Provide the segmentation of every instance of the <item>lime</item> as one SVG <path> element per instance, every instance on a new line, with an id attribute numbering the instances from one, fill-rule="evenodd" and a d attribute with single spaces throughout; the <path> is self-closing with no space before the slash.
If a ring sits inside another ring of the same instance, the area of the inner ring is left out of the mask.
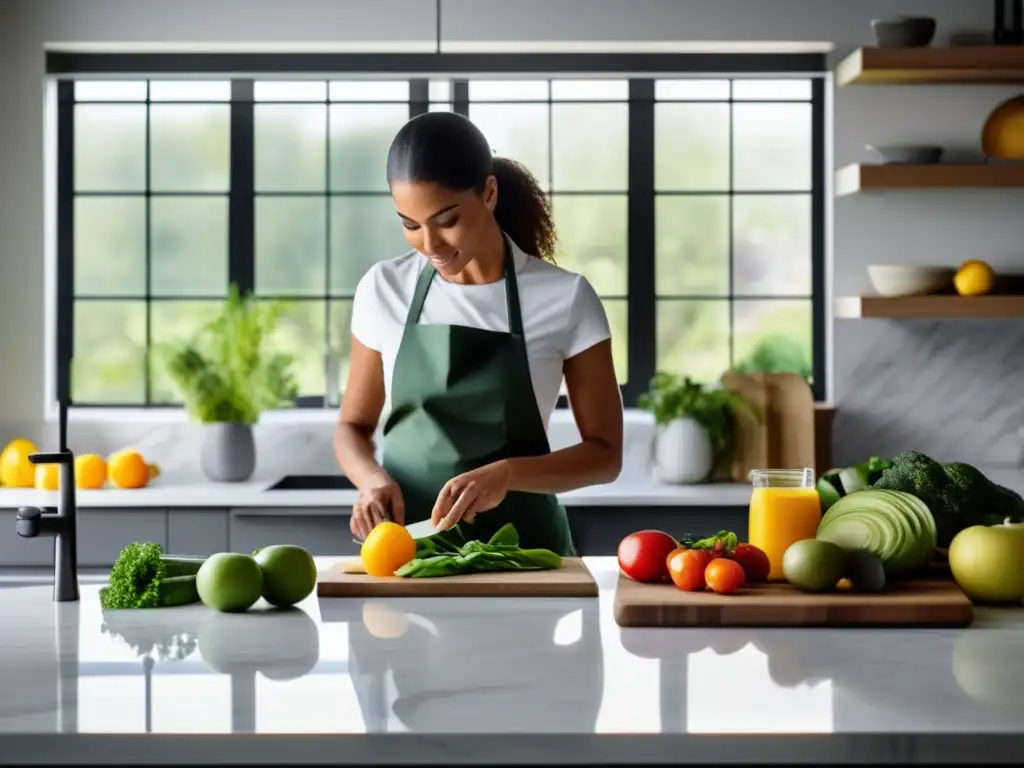
<path id="1" fill-rule="evenodd" d="M 241 612 L 251 607 L 260 597 L 262 585 L 262 571 L 255 559 L 245 554 L 229 552 L 212 554 L 202 565 L 196 575 L 196 584 L 200 599 L 207 606 L 225 612 Z"/>
<path id="2" fill-rule="evenodd" d="M 255 558 L 262 571 L 262 596 L 270 603 L 278 607 L 289 607 L 305 599 L 313 590 L 316 584 L 317 572 L 313 558 L 304 548 L 294 545 L 272 545 L 259 550 Z"/>

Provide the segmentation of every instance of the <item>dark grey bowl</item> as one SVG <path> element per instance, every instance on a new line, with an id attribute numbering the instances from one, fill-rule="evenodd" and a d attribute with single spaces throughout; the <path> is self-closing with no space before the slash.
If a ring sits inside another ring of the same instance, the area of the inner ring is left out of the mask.
<path id="1" fill-rule="evenodd" d="M 900 16 L 886 19 L 872 19 L 871 24 L 877 47 L 886 48 L 927 47 L 932 41 L 936 31 L 936 20 L 932 17 L 918 17 Z"/>
<path id="2" fill-rule="evenodd" d="M 945 150 L 941 146 L 921 145 L 890 145 L 880 146 L 866 145 L 866 150 L 876 152 L 884 164 L 908 163 L 913 164 L 930 164 L 939 162 Z"/>

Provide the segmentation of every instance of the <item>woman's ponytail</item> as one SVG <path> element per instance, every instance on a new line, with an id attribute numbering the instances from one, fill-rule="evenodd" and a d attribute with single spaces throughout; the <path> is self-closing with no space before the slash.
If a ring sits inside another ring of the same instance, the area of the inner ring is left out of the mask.
<path id="1" fill-rule="evenodd" d="M 533 175 L 521 164 L 508 158 L 496 157 L 493 162 L 493 173 L 497 181 L 498 197 L 494 215 L 500 227 L 524 252 L 549 261 L 554 261 L 556 242 L 556 233 L 549 199 Z"/>

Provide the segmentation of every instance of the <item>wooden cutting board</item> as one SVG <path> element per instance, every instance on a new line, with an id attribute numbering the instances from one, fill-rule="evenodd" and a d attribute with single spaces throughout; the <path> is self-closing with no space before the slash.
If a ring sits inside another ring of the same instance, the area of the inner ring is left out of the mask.
<path id="1" fill-rule="evenodd" d="M 318 576 L 317 593 L 318 597 L 597 597 L 598 589 L 594 578 L 580 558 L 563 558 L 563 567 L 556 570 L 482 573 L 430 578 L 372 577 L 364 573 L 358 557 L 338 564 Z"/>
<path id="2" fill-rule="evenodd" d="M 729 371 L 722 378 L 723 387 L 744 396 L 762 414 L 759 422 L 743 411 L 739 412 L 731 468 L 731 477 L 736 482 L 749 483 L 749 472 L 754 469 L 796 469 L 808 467 L 819 471 L 815 441 L 816 427 L 816 409 L 812 392 L 806 381 L 799 374 L 763 373 L 747 375 Z"/>
<path id="3" fill-rule="evenodd" d="M 635 582 L 620 574 L 614 602 L 614 616 L 619 626 L 630 627 L 825 626 L 967 626 L 973 619 L 972 603 L 953 581 L 944 579 L 929 579 L 903 583 L 882 594 L 858 594 L 842 587 L 834 593 L 815 594 L 803 593 L 787 583 L 771 583 L 744 588 L 728 595 L 719 595 L 712 592 L 686 592 L 670 584 L 646 584 Z"/>

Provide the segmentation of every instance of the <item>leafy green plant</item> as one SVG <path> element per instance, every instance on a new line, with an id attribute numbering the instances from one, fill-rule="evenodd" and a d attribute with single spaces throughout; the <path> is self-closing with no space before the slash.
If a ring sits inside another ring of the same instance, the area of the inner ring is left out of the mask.
<path id="1" fill-rule="evenodd" d="M 205 424 L 216 423 L 255 424 L 264 410 L 291 404 L 298 395 L 298 385 L 292 370 L 293 357 L 284 353 L 267 351 L 265 342 L 275 329 L 287 305 L 282 302 L 254 302 L 251 297 L 243 297 L 233 284 L 221 312 L 182 343 L 165 345 L 157 348 L 168 374 L 183 400 L 186 409 L 195 421 Z"/>
<path id="2" fill-rule="evenodd" d="M 649 390 L 638 398 L 638 407 L 652 413 L 657 426 L 662 427 L 677 419 L 691 417 L 706 430 L 716 453 L 720 455 L 731 447 L 735 428 L 736 416 L 739 411 L 745 410 L 760 423 L 761 416 L 757 408 L 740 394 L 723 388 L 709 389 L 689 377 L 657 372 L 651 381 Z"/>
<path id="3" fill-rule="evenodd" d="M 764 337 L 752 348 L 747 356 L 734 365 L 733 370 L 742 374 L 765 373 L 795 373 L 808 380 L 812 375 L 812 366 L 808 347 L 790 336 L 779 332 L 775 332 Z"/>

